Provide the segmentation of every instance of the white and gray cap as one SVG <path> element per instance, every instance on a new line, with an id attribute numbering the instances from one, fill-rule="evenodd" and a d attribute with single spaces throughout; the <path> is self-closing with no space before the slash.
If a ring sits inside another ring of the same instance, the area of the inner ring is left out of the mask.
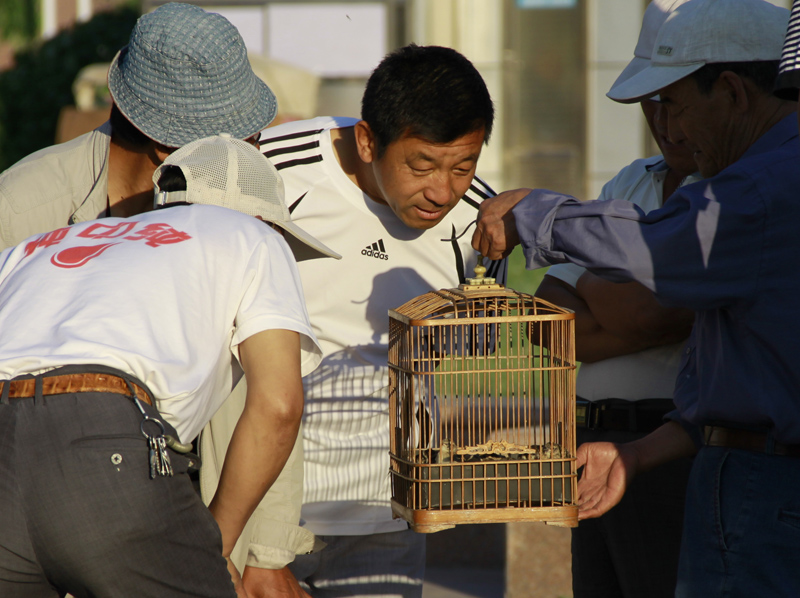
<path id="1" fill-rule="evenodd" d="M 652 0 L 644 12 L 643 20 L 633 58 L 623 70 L 614 82 L 606 95 L 611 99 L 617 101 L 624 98 L 618 98 L 617 89 L 627 81 L 650 65 L 650 60 L 658 33 L 662 25 L 669 15 L 679 6 L 683 4 L 688 0 Z"/>
<path id="2" fill-rule="evenodd" d="M 292 222 L 290 213 L 285 203 L 283 181 L 274 166 L 253 145 L 226 134 L 221 134 L 193 141 L 170 154 L 153 174 L 156 208 L 173 203 L 205 204 L 229 208 L 274 224 L 290 235 L 286 239 L 298 261 L 322 257 L 333 257 L 340 260 L 340 255 L 306 232 Z M 186 191 L 164 191 L 158 186 L 161 175 L 170 166 L 179 167 L 186 181 Z"/>
<path id="3" fill-rule="evenodd" d="M 637 102 L 655 95 L 661 90 L 711 63 L 774 61 L 780 60 L 784 34 L 789 20 L 789 11 L 764 0 L 691 0 L 671 11 L 658 32 L 649 65 L 620 85 L 615 85 L 613 99 L 625 103 Z"/>

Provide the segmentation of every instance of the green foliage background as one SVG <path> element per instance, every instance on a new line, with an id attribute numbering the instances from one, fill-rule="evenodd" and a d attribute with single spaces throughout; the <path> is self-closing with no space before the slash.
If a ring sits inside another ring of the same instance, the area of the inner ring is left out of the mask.
<path id="1" fill-rule="evenodd" d="M 16 67 L 0 74 L 0 172 L 26 155 L 54 143 L 58 115 L 62 107 L 73 104 L 72 83 L 80 69 L 92 63 L 111 61 L 118 50 L 127 43 L 132 29 L 140 13 L 137 8 L 126 6 L 111 12 L 97 14 L 89 21 L 62 32 L 47 41 L 30 45 L 18 51 L 15 56 Z M 0 26 L 5 27 L 2 19 L 11 17 L 0 17 Z"/>
<path id="2" fill-rule="evenodd" d="M 20 43 L 33 39 L 36 33 L 39 15 L 38 14 L 39 2 L 32 0 L 3 0 L 0 4 L 0 39 Z"/>
<path id="3" fill-rule="evenodd" d="M 547 270 L 547 268 L 543 268 L 530 271 L 525 269 L 525 260 L 522 252 L 522 248 L 518 246 L 509 257 L 508 275 L 507 286 L 512 288 L 517 291 L 534 294 Z"/>

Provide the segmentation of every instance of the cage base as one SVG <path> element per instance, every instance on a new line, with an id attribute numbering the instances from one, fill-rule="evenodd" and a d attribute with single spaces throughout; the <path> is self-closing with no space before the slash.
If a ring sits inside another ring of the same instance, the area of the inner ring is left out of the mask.
<path id="1" fill-rule="evenodd" d="M 559 527 L 578 527 L 578 507 L 574 505 L 523 508 L 519 507 L 507 507 L 492 509 L 466 509 L 435 511 L 410 509 L 400 504 L 392 498 L 391 503 L 394 518 L 403 518 L 416 533 L 432 533 L 452 528 L 460 524 L 504 523 L 536 521 Z"/>

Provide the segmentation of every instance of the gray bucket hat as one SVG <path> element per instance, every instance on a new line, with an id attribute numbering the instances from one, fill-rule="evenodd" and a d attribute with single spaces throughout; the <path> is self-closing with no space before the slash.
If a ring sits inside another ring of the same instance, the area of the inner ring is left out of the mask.
<path id="1" fill-rule="evenodd" d="M 237 29 L 225 18 L 192 5 L 180 3 L 168 3 L 141 17 L 136 23 L 128 45 L 118 52 L 109 69 L 108 86 L 115 104 L 134 126 L 155 141 L 169 147 L 179 147 L 194 140 L 225 132 L 243 140 L 257 133 L 272 121 L 277 110 L 276 98 L 268 86 L 255 75 L 249 63 L 245 45 Z"/>

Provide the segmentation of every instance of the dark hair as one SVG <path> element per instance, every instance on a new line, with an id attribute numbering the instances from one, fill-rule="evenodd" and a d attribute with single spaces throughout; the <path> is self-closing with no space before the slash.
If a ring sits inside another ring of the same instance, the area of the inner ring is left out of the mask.
<path id="1" fill-rule="evenodd" d="M 708 63 L 690 75 L 697 84 L 699 91 L 705 95 L 710 94 L 713 85 L 723 72 L 730 71 L 753 82 L 758 89 L 772 95 L 778 73 L 779 61 L 770 61 Z"/>
<path id="2" fill-rule="evenodd" d="M 129 144 L 137 148 L 143 148 L 153 141 L 133 125 L 122 113 L 116 105 L 112 104 L 110 119 L 112 130 L 112 135 L 117 136 Z"/>
<path id="3" fill-rule="evenodd" d="M 378 158 L 382 156 L 387 146 L 407 133 L 435 143 L 448 143 L 482 128 L 485 132 L 485 142 L 490 138 L 494 116 L 494 108 L 486 85 L 478 71 L 468 59 L 451 48 L 410 44 L 387 55 L 369 77 L 362 100 L 362 118 L 369 126 L 375 136 Z"/>
<path id="4" fill-rule="evenodd" d="M 179 191 L 186 191 L 186 179 L 180 167 L 173 165 L 169 165 L 164 168 L 158 180 L 158 186 L 160 190 L 168 192 Z"/>

